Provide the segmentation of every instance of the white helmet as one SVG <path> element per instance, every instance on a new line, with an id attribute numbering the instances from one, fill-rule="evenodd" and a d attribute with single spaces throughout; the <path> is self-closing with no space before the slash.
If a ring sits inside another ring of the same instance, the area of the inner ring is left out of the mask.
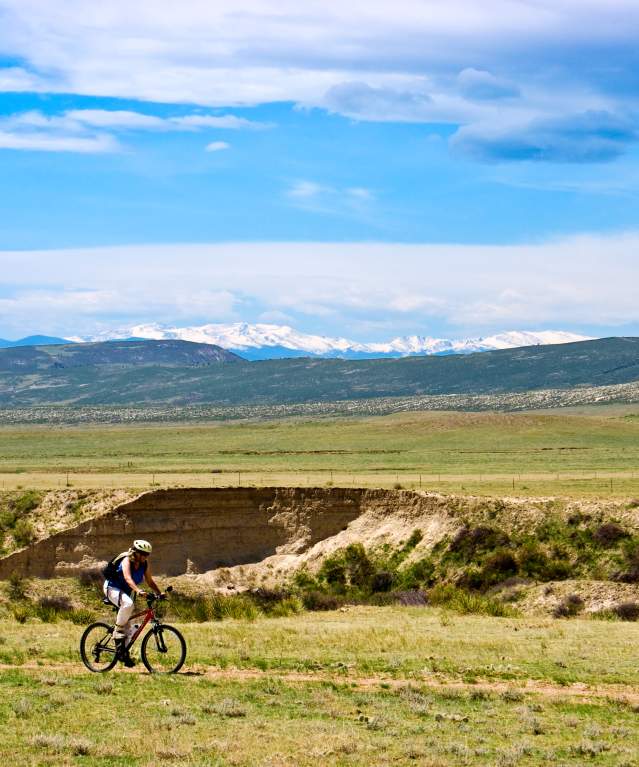
<path id="1" fill-rule="evenodd" d="M 146 554 L 151 554 L 152 550 L 152 545 L 147 541 L 142 539 L 134 540 L 132 548 L 135 551 Z"/>

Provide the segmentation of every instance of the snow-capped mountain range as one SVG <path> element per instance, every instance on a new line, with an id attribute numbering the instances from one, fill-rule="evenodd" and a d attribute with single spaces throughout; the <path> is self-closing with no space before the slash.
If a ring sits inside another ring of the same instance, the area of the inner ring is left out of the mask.
<path id="1" fill-rule="evenodd" d="M 338 338 L 302 333 L 287 325 L 235 323 L 229 324 L 208 324 L 190 327 L 171 327 L 153 323 L 138 325 L 114 331 L 108 331 L 88 337 L 77 337 L 70 339 L 77 342 L 104 341 L 131 338 L 162 340 L 173 339 L 215 344 L 251 360 L 299 356 L 337 357 L 344 358 L 394 357 L 422 355 L 466 354 L 474 352 L 512 348 L 524 346 L 556 344 L 588 340 L 590 337 L 563 331 L 539 331 L 535 332 L 511 331 L 483 338 L 459 340 L 444 339 L 415 335 L 395 338 L 388 342 L 360 343 L 342 337 Z"/>

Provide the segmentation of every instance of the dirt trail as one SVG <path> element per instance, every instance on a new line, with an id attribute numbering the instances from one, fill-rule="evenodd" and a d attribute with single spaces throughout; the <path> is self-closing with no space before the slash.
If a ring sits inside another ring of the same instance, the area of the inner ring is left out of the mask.
<path id="1" fill-rule="evenodd" d="M 368 689 L 382 686 L 387 689 L 398 689 L 412 685 L 447 691 L 481 692 L 499 694 L 530 694 L 553 699 L 577 699 L 583 702 L 610 701 L 639 707 L 639 687 L 617 684 L 590 685 L 578 682 L 567 685 L 555 684 L 549 681 L 533 679 L 502 681 L 488 680 L 471 683 L 461 679 L 441 674 L 404 677 L 389 676 L 382 674 L 370 676 L 360 676 L 350 673 L 346 667 L 342 673 L 280 671 L 272 669 L 265 671 L 257 669 L 222 669 L 194 664 L 181 672 L 178 676 L 191 676 L 230 681 L 250 681 L 264 679 L 275 679 L 285 682 L 301 684 L 306 683 L 321 683 L 348 684 L 351 688 Z M 81 663 L 62 663 L 40 664 L 35 661 L 19 665 L 0 664 L 0 671 L 19 670 L 44 674 L 54 672 L 72 675 L 88 673 Z M 141 664 L 132 670 L 117 669 L 114 673 L 128 673 L 147 675 L 145 668 Z"/>

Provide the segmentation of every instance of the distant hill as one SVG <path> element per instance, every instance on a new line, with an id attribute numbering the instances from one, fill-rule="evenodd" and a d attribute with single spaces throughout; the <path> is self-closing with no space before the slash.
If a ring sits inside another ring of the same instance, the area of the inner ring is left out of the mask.
<path id="1" fill-rule="evenodd" d="M 22 346 L 0 350 L 0 373 L 39 374 L 44 375 L 77 368 L 95 368 L 96 377 L 106 374 L 104 368 L 136 368 L 149 366 L 168 367 L 190 367 L 241 361 L 239 356 L 213 345 L 171 340 L 163 341 L 127 340 L 97 343 L 33 346 Z"/>
<path id="2" fill-rule="evenodd" d="M 51 404 L 80 405 L 169 404 L 264 405 L 437 394 L 485 394 L 617 384 L 639 381 L 639 338 L 611 338 L 549 346 L 535 346 L 463 355 L 364 360 L 302 358 L 250 362 L 214 346 L 181 341 L 129 341 L 42 347 L 28 347 L 0 350 L 0 407 L 25 407 Z"/>
<path id="3" fill-rule="evenodd" d="M 11 341 L 4 339 L 0 339 L 0 348 L 11 348 L 25 346 L 50 345 L 63 344 L 69 344 L 73 342 L 63 338 L 40 335 L 33 335 L 15 341 Z"/>

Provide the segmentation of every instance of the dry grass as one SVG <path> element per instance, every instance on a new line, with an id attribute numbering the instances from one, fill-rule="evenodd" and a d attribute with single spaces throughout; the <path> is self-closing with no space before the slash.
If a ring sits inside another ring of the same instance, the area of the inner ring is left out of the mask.
<path id="1" fill-rule="evenodd" d="M 477 494 L 639 496 L 639 419 L 626 415 L 572 414 L 425 413 L 405 413 L 373 418 L 315 418 L 257 422 L 130 426 L 0 427 L 0 489 L 33 488 L 148 488 L 154 486 L 323 485 L 418 488 Z"/>
<path id="2" fill-rule="evenodd" d="M 197 765 L 365 765 L 418 764 L 429 765 L 582 765 L 586 761 L 609 767 L 635 764 L 634 745 L 639 735 L 639 722 L 632 701 L 638 681 L 634 652 L 639 634 L 636 625 L 575 621 L 568 623 L 452 616 L 433 609 L 357 608 L 348 611 L 283 619 L 182 626 L 189 642 L 190 656 L 185 673 L 169 679 L 121 669 L 99 679 L 82 669 L 75 655 L 78 630 L 66 624 L 0 622 L 1 650 L 23 649 L 24 656 L 0 668 L 0 719 L 5 724 L 0 751 L 6 762 L 28 765 L 61 764 Z M 607 696 L 590 695 L 586 683 L 609 689 Z"/>

